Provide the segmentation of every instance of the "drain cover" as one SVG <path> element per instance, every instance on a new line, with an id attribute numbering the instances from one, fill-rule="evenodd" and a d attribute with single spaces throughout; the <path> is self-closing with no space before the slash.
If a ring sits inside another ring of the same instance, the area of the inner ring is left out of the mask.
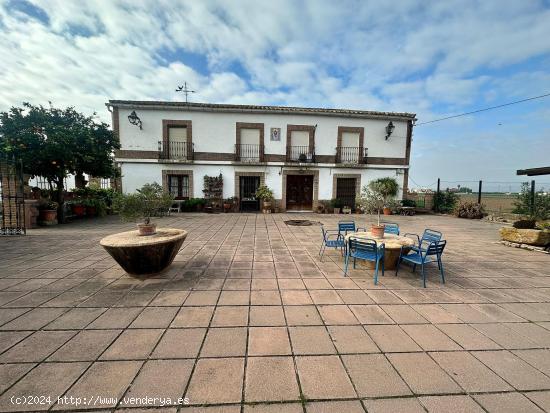
<path id="1" fill-rule="evenodd" d="M 286 220 L 288 221 L 284 221 L 286 225 L 293 226 L 310 226 L 316 224 L 316 222 L 313 222 L 309 220 Z"/>

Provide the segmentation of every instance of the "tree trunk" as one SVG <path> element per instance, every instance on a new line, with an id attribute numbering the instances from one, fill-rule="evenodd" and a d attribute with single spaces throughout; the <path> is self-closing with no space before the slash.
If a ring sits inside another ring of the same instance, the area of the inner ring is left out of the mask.
<path id="1" fill-rule="evenodd" d="M 58 202 L 58 222 L 62 224 L 65 223 L 64 199 L 64 190 L 63 177 L 58 177 L 58 179 L 56 183 L 56 202 Z"/>

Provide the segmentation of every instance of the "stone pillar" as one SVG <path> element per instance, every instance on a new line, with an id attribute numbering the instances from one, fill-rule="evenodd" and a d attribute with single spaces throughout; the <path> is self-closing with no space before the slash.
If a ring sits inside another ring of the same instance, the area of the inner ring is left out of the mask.
<path id="1" fill-rule="evenodd" d="M 39 213 L 38 204 L 38 200 L 26 199 L 24 207 L 25 207 L 25 229 L 35 228 L 38 226 L 37 224 Z"/>

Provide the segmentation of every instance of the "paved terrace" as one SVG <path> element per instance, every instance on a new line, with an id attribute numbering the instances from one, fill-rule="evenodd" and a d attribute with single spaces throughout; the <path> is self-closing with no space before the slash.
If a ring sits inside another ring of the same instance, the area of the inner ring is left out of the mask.
<path id="1" fill-rule="evenodd" d="M 498 225 L 438 216 L 394 217 L 404 232 L 420 232 L 426 227 L 442 230 L 449 246 L 443 258 L 448 284 L 439 285 L 437 266 L 431 267 L 427 290 L 420 288 L 420 279 L 404 267 L 397 278 L 389 271 L 376 288 L 370 272 L 355 270 L 350 278 L 342 277 L 342 257 L 331 251 L 321 263 L 317 255 L 321 237 L 319 227 L 288 227 L 282 222 L 296 215 L 188 214 L 161 219 L 159 225 L 184 228 L 190 233 L 173 266 L 156 278 L 141 282 L 128 277 L 97 244 L 104 235 L 132 228 L 132 224 L 121 224 L 115 217 L 31 231 L 27 237 L 0 238 L 0 411 L 45 409 L 110 411 L 131 408 L 119 398 L 128 397 L 187 397 L 190 405 L 158 408 L 146 412 L 302 412 L 529 412 L 550 411 L 550 256 L 496 245 Z M 14 396 L 51 396 L 40 405 L 15 405 L 9 400 Z M 337 216 L 311 214 L 304 217 L 335 227 Z M 57 396 L 82 397 L 80 406 L 57 403 Z M 358 223 L 365 223 L 365 216 L 354 216 Z"/>

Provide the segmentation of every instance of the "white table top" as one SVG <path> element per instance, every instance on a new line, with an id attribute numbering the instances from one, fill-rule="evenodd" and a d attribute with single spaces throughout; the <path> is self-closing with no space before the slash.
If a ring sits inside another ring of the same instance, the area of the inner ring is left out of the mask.
<path id="1" fill-rule="evenodd" d="M 415 240 L 410 238 L 393 234 L 384 234 L 384 238 L 378 238 L 373 236 L 371 232 L 357 232 L 353 233 L 349 232 L 345 237 L 346 241 L 351 237 L 362 239 L 372 239 L 379 243 L 384 243 L 386 249 L 399 249 L 403 246 L 411 246 L 415 244 Z"/>

